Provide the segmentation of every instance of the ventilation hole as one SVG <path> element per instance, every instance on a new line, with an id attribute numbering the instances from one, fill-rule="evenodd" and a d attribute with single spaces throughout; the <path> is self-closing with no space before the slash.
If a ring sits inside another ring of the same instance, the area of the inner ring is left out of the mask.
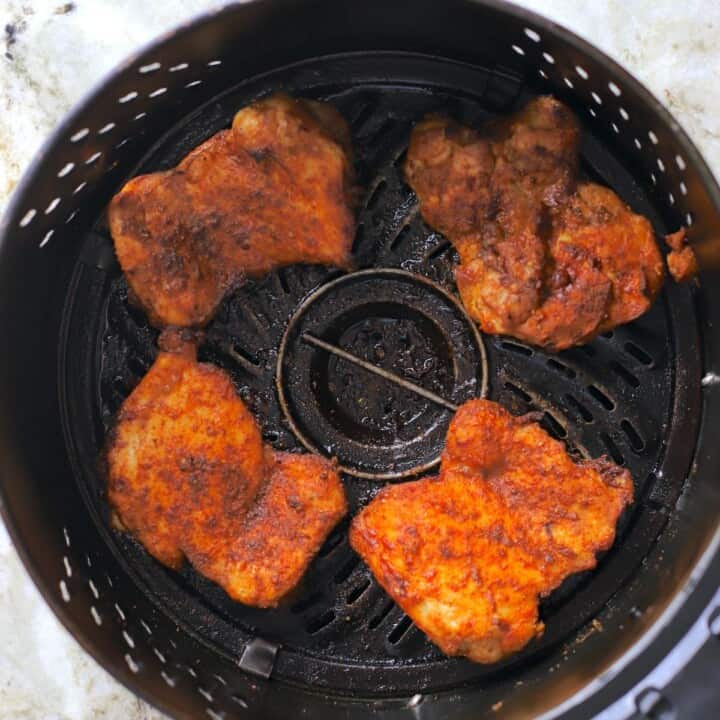
<path id="1" fill-rule="evenodd" d="M 344 532 L 338 529 L 330 535 L 319 552 L 319 557 L 325 557 L 332 553 L 340 544 L 344 538 Z"/>
<path id="2" fill-rule="evenodd" d="M 510 341 L 502 341 L 501 346 L 505 349 L 520 355 L 527 356 L 533 356 L 533 351 L 530 347 L 517 343 Z"/>
<path id="3" fill-rule="evenodd" d="M 124 104 L 133 100 L 138 97 L 138 91 L 132 91 L 118 98 L 118 103 Z"/>
<path id="4" fill-rule="evenodd" d="M 548 366 L 560 372 L 570 379 L 576 378 L 576 373 L 573 369 L 562 363 L 552 358 L 547 360 Z"/>
<path id="5" fill-rule="evenodd" d="M 412 620 L 405 614 L 400 621 L 392 630 L 388 635 L 388 640 L 391 644 L 395 645 L 405 636 L 412 626 Z"/>
<path id="6" fill-rule="evenodd" d="M 158 62 L 153 62 L 153 63 L 146 65 L 140 67 L 138 71 L 142 74 L 145 74 L 153 72 L 161 68 L 161 64 Z"/>
<path id="7" fill-rule="evenodd" d="M 118 615 L 123 622 L 127 621 L 126 620 L 126 616 L 124 612 L 120 606 L 116 603 L 115 602 L 114 607 Z"/>
<path id="8" fill-rule="evenodd" d="M 138 665 L 129 653 L 124 655 L 125 661 L 129 668 L 133 673 L 138 673 L 140 669 Z"/>
<path id="9" fill-rule="evenodd" d="M 594 385 L 590 385 L 588 388 L 588 392 L 604 407 L 609 411 L 614 410 L 615 406 L 614 402 L 604 392 Z"/>
<path id="10" fill-rule="evenodd" d="M 70 139 L 72 143 L 78 142 L 86 137 L 89 133 L 89 128 L 83 128 L 71 136 Z"/>
<path id="11" fill-rule="evenodd" d="M 568 406 L 575 410 L 580 417 L 587 423 L 593 422 L 594 417 L 584 404 L 583 404 L 572 395 L 566 394 L 564 398 Z"/>
<path id="12" fill-rule="evenodd" d="M 152 635 L 152 631 L 148 624 L 143 620 L 140 620 L 140 624 L 148 635 Z"/>
<path id="13" fill-rule="evenodd" d="M 519 55 L 524 56 L 525 52 L 520 46 L 516 45 L 512 45 L 511 48 L 512 46 L 513 51 L 517 53 Z"/>
<path id="14" fill-rule="evenodd" d="M 259 358 L 245 349 L 239 344 L 235 343 L 232 347 L 233 347 L 233 351 L 243 359 L 252 365 L 259 367 L 261 364 Z"/>
<path id="15" fill-rule="evenodd" d="M 384 620 L 393 608 L 395 606 L 393 600 L 388 600 L 381 609 L 380 612 L 371 618 L 368 624 L 368 628 L 372 630 L 376 629 Z"/>
<path id="16" fill-rule="evenodd" d="M 637 149 L 642 149 L 642 144 L 638 138 L 634 138 L 634 143 Z"/>
<path id="17" fill-rule="evenodd" d="M 66 527 L 63 527 L 63 534 L 66 546 L 70 547 L 71 544 L 69 535 Z"/>
<path id="18" fill-rule="evenodd" d="M 69 223 L 78 215 L 79 211 L 78 209 L 75 209 L 68 215 L 65 221 L 65 225 Z"/>
<path id="19" fill-rule="evenodd" d="M 404 147 L 401 152 L 397 154 L 393 161 L 393 165 L 397 167 L 401 167 L 406 159 L 407 153 L 407 147 Z"/>
<path id="20" fill-rule="evenodd" d="M 624 107 L 620 107 L 619 109 L 619 113 L 621 117 L 624 121 L 629 121 L 629 114 L 625 108 Z"/>
<path id="21" fill-rule="evenodd" d="M 116 126 L 115 123 L 111 122 L 109 123 L 108 123 L 98 130 L 98 135 L 102 135 L 107 133 L 111 131 Z"/>
<path id="22" fill-rule="evenodd" d="M 222 64 L 222 61 L 217 59 L 215 60 L 209 61 L 207 64 L 207 66 L 212 67 L 218 66 Z"/>
<path id="23" fill-rule="evenodd" d="M 318 591 L 305 598 L 303 598 L 291 606 L 291 611 L 296 614 L 301 613 L 320 602 L 323 598 L 323 594 Z"/>
<path id="24" fill-rule="evenodd" d="M 671 206 L 675 204 L 675 198 L 673 193 L 669 191 L 668 196 L 668 200 Z"/>
<path id="25" fill-rule="evenodd" d="M 639 387 L 640 381 L 632 372 L 619 363 L 613 361 L 611 368 L 615 374 L 619 376 L 625 383 L 634 388 Z"/>
<path id="26" fill-rule="evenodd" d="M 666 698 L 655 688 L 648 688 L 636 696 L 635 702 L 637 709 L 642 716 L 651 720 L 675 720 L 677 716 L 675 711 L 670 701 Z"/>
<path id="27" fill-rule="evenodd" d="M 585 80 L 589 79 L 589 75 L 587 72 L 583 67 L 578 65 L 579 66 L 575 66 L 575 69 L 578 75 Z"/>
<path id="28" fill-rule="evenodd" d="M 527 403 L 531 403 L 532 399 L 530 395 L 521 388 L 515 384 L 509 381 L 505 382 L 505 386 L 508 390 L 521 399 Z"/>
<path id="29" fill-rule="evenodd" d="M 232 701 L 244 709 L 248 709 L 250 707 L 249 706 L 246 700 L 242 697 L 238 695 L 232 695 L 231 698 Z"/>
<path id="30" fill-rule="evenodd" d="M 19 224 L 20 227 L 26 227 L 33 219 L 38 212 L 34 209 L 29 209 L 20 221 Z"/>
<path id="31" fill-rule="evenodd" d="M 620 88 L 613 82 L 609 82 L 608 87 L 613 94 L 618 97 L 622 94 Z"/>
<path id="32" fill-rule="evenodd" d="M 352 573 L 354 569 L 358 566 L 360 561 L 357 555 L 353 554 L 344 564 L 336 574 L 334 580 L 336 584 L 342 584 Z"/>
<path id="33" fill-rule="evenodd" d="M 597 114 L 594 108 L 589 108 L 588 111 L 590 115 L 594 118 L 598 117 L 597 116 Z"/>
<path id="34" fill-rule="evenodd" d="M 433 261 L 437 259 L 446 253 L 452 246 L 449 241 L 445 240 L 441 242 L 427 255 L 426 260 L 429 261 Z"/>
<path id="35" fill-rule="evenodd" d="M 209 702 L 213 702 L 213 697 L 211 693 L 205 689 L 201 687 L 197 688 L 198 693 L 202 696 Z"/>
<path id="36" fill-rule="evenodd" d="M 152 649 L 154 653 L 161 663 L 166 664 L 167 661 L 164 655 L 159 649 L 155 648 Z"/>
<path id="37" fill-rule="evenodd" d="M 83 181 L 73 190 L 73 195 L 74 195 L 80 192 L 87 186 L 87 182 Z"/>
<path id="38" fill-rule="evenodd" d="M 183 87 L 187 88 L 191 88 L 199 85 L 202 84 L 202 80 L 196 80 L 188 83 Z"/>
<path id="39" fill-rule="evenodd" d="M 651 141 L 654 144 L 658 144 L 658 139 L 655 133 L 651 130 L 649 131 L 648 132 L 648 137 Z"/>
<path id="40" fill-rule="evenodd" d="M 679 188 L 682 195 L 686 196 L 687 194 L 687 187 L 683 180 L 679 184 Z"/>
<path id="41" fill-rule="evenodd" d="M 116 144 L 114 149 L 118 149 L 122 147 L 129 142 L 129 138 L 124 138 L 117 144 Z"/>
<path id="42" fill-rule="evenodd" d="M 625 351 L 644 365 L 651 366 L 654 362 L 652 357 L 644 350 L 631 341 L 627 341 L 624 346 Z"/>
<path id="43" fill-rule="evenodd" d="M 276 277 L 279 284 L 284 294 L 290 294 L 290 287 L 288 283 L 287 275 L 281 270 L 276 273 Z"/>
<path id="44" fill-rule="evenodd" d="M 660 171 L 663 172 L 665 171 L 665 166 L 663 161 L 661 158 L 657 158 L 657 165 Z"/>
<path id="45" fill-rule="evenodd" d="M 621 465 L 625 464 L 624 458 L 620 450 L 612 438 L 606 433 L 601 433 L 600 437 L 608 452 L 616 464 Z"/>
<path id="46" fill-rule="evenodd" d="M 656 185 L 657 183 L 657 178 L 655 174 L 651 172 L 650 174 L 650 178 L 653 185 Z"/>
<path id="47" fill-rule="evenodd" d="M 163 670 L 160 674 L 163 679 L 169 687 L 174 688 L 176 684 L 176 680 L 171 677 Z"/>
<path id="48" fill-rule="evenodd" d="M 570 79 L 566 77 L 564 77 L 563 80 L 566 85 L 571 89 L 574 89 L 574 85 Z"/>
<path id="49" fill-rule="evenodd" d="M 367 200 L 366 205 L 367 209 L 372 210 L 375 208 L 382 196 L 382 192 L 388 183 L 383 179 L 376 184 Z"/>
<path id="50" fill-rule="evenodd" d="M 61 200 L 58 196 L 51 201 L 47 207 L 44 212 L 45 215 L 48 215 L 60 204 Z"/>
<path id="51" fill-rule="evenodd" d="M 221 684 L 225 686 L 227 685 L 227 680 L 226 682 L 225 678 L 217 674 L 214 674 L 213 677 L 218 680 Z"/>
<path id="52" fill-rule="evenodd" d="M 616 123 L 612 122 L 611 125 L 611 126 L 613 130 L 616 134 L 619 134 L 620 132 L 619 128 Z"/>
<path id="53" fill-rule="evenodd" d="M 693 220 L 693 215 L 689 212 L 688 212 L 685 217 L 687 226 L 692 226 L 694 219 Z"/>
<path id="54" fill-rule="evenodd" d="M 99 591 L 96 586 L 92 579 L 88 579 L 88 585 L 95 599 L 99 599 L 100 595 Z"/>
<path id="55" fill-rule="evenodd" d="M 366 579 L 361 583 L 353 588 L 348 594 L 345 602 L 349 605 L 353 604 L 361 597 L 371 584 L 369 580 Z"/>
<path id="56" fill-rule="evenodd" d="M 102 156 L 102 152 L 98 151 L 98 152 L 94 153 L 88 158 L 85 161 L 85 165 L 90 165 L 94 163 Z"/>
<path id="57" fill-rule="evenodd" d="M 57 173 L 57 177 L 60 178 L 67 176 L 73 170 L 75 166 L 73 162 L 69 162 Z"/>
<path id="58" fill-rule="evenodd" d="M 328 610 L 309 622 L 306 627 L 307 632 L 312 635 L 318 632 L 332 623 L 335 619 L 335 614 L 333 610 Z"/>
<path id="59" fill-rule="evenodd" d="M 66 574 L 68 578 L 72 578 L 72 568 L 68 557 L 67 556 L 63 556 L 63 561 L 65 569 Z"/>
<path id="60" fill-rule="evenodd" d="M 195 670 L 191 667 L 190 666 L 186 666 L 186 668 L 185 668 L 190 675 L 194 678 L 197 679 L 197 674 Z"/>
<path id="61" fill-rule="evenodd" d="M 133 117 L 135 121 L 138 121 L 147 116 L 147 114 L 146 112 L 142 112 Z"/>
<path id="62" fill-rule="evenodd" d="M 551 54 L 547 52 L 543 52 L 542 55 L 546 62 L 550 64 L 555 64 L 555 59 Z"/>
<path id="63" fill-rule="evenodd" d="M 534 30 L 530 28 L 524 28 L 525 35 L 533 41 L 537 43 L 541 41 L 541 36 Z"/>
<path id="64" fill-rule="evenodd" d="M 601 105 L 603 101 L 601 97 L 597 93 L 593 91 L 592 93 L 591 91 L 591 96 L 596 104 Z"/>
<path id="65" fill-rule="evenodd" d="M 122 633 L 123 638 L 127 644 L 131 649 L 135 649 L 135 643 L 133 639 L 126 630 L 123 630 Z"/>
<path id="66" fill-rule="evenodd" d="M 625 419 L 621 421 L 620 426 L 627 438 L 632 449 L 637 452 L 640 452 L 645 449 L 645 442 L 639 432 L 631 423 L 631 422 Z"/>
<path id="67" fill-rule="evenodd" d="M 567 431 L 559 421 L 553 415 L 548 412 L 544 412 L 541 423 L 550 434 L 558 439 L 562 439 L 567 437 Z"/>
<path id="68" fill-rule="evenodd" d="M 169 72 L 176 72 L 187 69 L 190 65 L 187 63 L 181 63 L 176 65 L 169 68 Z"/>
<path id="69" fill-rule="evenodd" d="M 39 245 L 40 248 L 44 247 L 49 241 L 53 235 L 55 230 L 51 229 L 45 235 Z"/>
<path id="70" fill-rule="evenodd" d="M 61 595 L 64 602 L 68 603 L 70 600 L 70 594 L 67 587 L 65 580 L 61 580 L 59 584 Z"/>
<path id="71" fill-rule="evenodd" d="M 101 616 L 97 609 L 96 610 L 95 606 L 91 606 L 90 611 L 91 617 L 92 615 L 94 622 L 95 620 L 96 625 L 101 626 L 103 621 Z"/>
<path id="72" fill-rule="evenodd" d="M 409 234 L 411 230 L 411 226 L 408 224 L 406 224 L 401 227 L 399 231 L 392 239 L 389 246 L 389 250 L 395 250 L 399 246 L 400 246 L 405 239 Z"/>
<path id="73" fill-rule="evenodd" d="M 148 97 L 153 98 L 160 96 L 167 92 L 167 87 L 162 87 L 157 89 L 150 93 L 149 93 Z"/>
<path id="74" fill-rule="evenodd" d="M 213 720 L 224 720 L 225 717 L 224 713 L 219 713 L 214 710 L 211 708 L 206 708 L 206 714 Z"/>
<path id="75" fill-rule="evenodd" d="M 542 78 L 547 80 L 548 79 L 548 75 L 546 74 L 544 70 L 540 69 L 538 72 L 539 74 Z"/>
<path id="76" fill-rule="evenodd" d="M 708 620 L 708 627 L 711 633 L 716 637 L 720 637 L 720 606 L 713 611 Z"/>

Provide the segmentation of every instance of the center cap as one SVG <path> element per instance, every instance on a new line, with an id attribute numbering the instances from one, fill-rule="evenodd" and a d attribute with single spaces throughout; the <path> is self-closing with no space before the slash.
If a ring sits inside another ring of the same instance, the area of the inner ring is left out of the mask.
<path id="1" fill-rule="evenodd" d="M 280 403 L 289 425 L 302 444 L 311 451 L 337 458 L 343 472 L 370 479 L 393 479 L 416 475 L 438 464 L 454 408 L 470 398 L 485 395 L 487 376 L 485 351 L 478 329 L 455 298 L 429 279 L 399 269 L 359 271 L 332 281 L 309 295 L 292 315 L 280 346 L 276 377 Z"/>

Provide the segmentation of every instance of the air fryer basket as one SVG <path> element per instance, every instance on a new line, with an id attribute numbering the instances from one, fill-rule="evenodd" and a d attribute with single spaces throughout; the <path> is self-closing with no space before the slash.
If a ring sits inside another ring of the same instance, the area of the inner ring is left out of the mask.
<path id="1" fill-rule="evenodd" d="M 607 708 L 608 716 L 695 717 L 707 711 L 712 685 L 701 677 L 720 661 L 720 560 L 717 556 L 720 452 L 711 427 L 720 420 L 720 344 L 719 191 L 705 164 L 673 119 L 636 81 L 597 50 L 540 17 L 499 2 L 257 1 L 223 9 L 180 29 L 125 63 L 58 128 L 17 191 L 4 220 L 0 250 L 0 485 L 5 519 L 25 562 L 50 605 L 87 650 L 127 686 L 174 716 L 224 718 L 360 718 L 381 711 L 389 718 L 592 716 Z M 278 610 L 260 611 L 239 606 L 189 568 L 178 575 L 162 569 L 133 541 L 109 529 L 100 458 L 103 438 L 115 411 L 154 359 L 156 333 L 129 303 L 103 215 L 110 197 L 133 174 L 171 167 L 190 149 L 229 123 L 236 108 L 275 89 L 333 102 L 351 123 L 364 195 L 354 249 L 360 272 L 346 277 L 331 268 L 293 267 L 246 286 L 226 301 L 208 330 L 201 357 L 226 368 L 261 423 L 265 440 L 282 449 L 313 448 L 339 457 L 353 512 L 383 485 L 432 470 L 451 414 L 447 408 L 364 371 L 304 340 L 308 334 L 333 339 L 356 356 L 407 376 L 453 405 L 483 393 L 517 412 L 540 410 L 545 427 L 579 453 L 606 454 L 630 469 L 636 482 L 636 503 L 620 522 L 618 540 L 593 572 L 571 579 L 542 605 L 547 633 L 518 656 L 489 667 L 443 657 L 386 596 L 347 544 L 347 520 L 331 535 L 298 591 Z M 400 169 L 412 123 L 428 111 L 443 110 L 470 124 L 509 110 L 537 93 L 552 93 L 572 106 L 583 123 L 582 170 L 614 188 L 628 203 L 651 219 L 658 235 L 686 226 L 701 267 L 699 285 L 669 284 L 648 315 L 583 347 L 553 355 L 500 338 L 480 337 L 458 303 L 452 277 L 453 249 L 423 223 Z"/>

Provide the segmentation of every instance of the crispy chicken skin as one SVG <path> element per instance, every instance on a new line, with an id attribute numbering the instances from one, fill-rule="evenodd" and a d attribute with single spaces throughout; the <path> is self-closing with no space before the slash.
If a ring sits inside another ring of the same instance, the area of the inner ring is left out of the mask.
<path id="1" fill-rule="evenodd" d="M 418 123 L 411 134 L 404 176 L 419 198 L 423 219 L 451 239 L 460 257 L 455 279 L 465 307 L 486 333 L 509 335 L 556 351 L 586 341 L 597 334 L 639 316 L 649 308 L 664 280 L 662 260 L 649 222 L 626 207 L 612 191 L 592 183 L 577 184 L 579 129 L 571 110 L 551 97 L 538 97 L 509 119 L 492 121 L 478 131 L 460 125 L 448 118 L 433 116 Z"/>
<path id="2" fill-rule="evenodd" d="M 275 605 L 297 583 L 329 531 L 347 511 L 342 485 L 332 464 L 320 457 L 275 453 L 264 447 L 257 423 L 236 393 L 232 382 L 222 370 L 195 360 L 194 347 L 178 344 L 171 352 L 161 351 L 152 367 L 122 406 L 108 449 L 108 498 L 121 527 L 136 536 L 154 558 L 176 570 L 186 556 L 197 570 L 222 586 L 230 596 L 244 603 L 264 607 Z"/>
<path id="3" fill-rule="evenodd" d="M 348 267 L 354 228 L 353 208 L 353 172 L 349 128 L 337 111 L 327 104 L 277 94 L 243 108 L 236 115 L 230 129 L 221 131 L 193 150 L 173 169 L 132 178 L 113 199 L 107 214 L 119 262 L 135 295 L 156 326 L 203 326 L 227 293 L 246 278 L 262 275 L 279 266 L 304 262 Z"/>
<path id="4" fill-rule="evenodd" d="M 538 602 L 570 574 L 595 567 L 596 553 L 612 546 L 618 516 L 632 499 L 632 481 L 628 472 L 603 460 L 576 462 L 569 457 L 563 444 L 551 438 L 528 417 L 515 418 L 495 402 L 474 399 L 461 407 L 450 425 L 439 477 L 386 487 L 354 518 L 349 539 L 383 587 L 433 642 L 449 655 L 464 655 L 476 662 L 492 663 L 520 649 L 544 629 L 538 617 Z"/>

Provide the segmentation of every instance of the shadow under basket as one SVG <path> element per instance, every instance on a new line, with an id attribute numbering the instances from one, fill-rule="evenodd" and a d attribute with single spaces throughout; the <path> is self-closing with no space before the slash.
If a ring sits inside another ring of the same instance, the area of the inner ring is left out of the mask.
<path id="1" fill-rule="evenodd" d="M 5 217 L 0 248 L 0 337 L 0 485 L 5 520 L 30 571 L 49 604 L 82 645 L 127 686 L 173 716 L 199 718 L 397 718 L 568 717 L 712 717 L 720 708 L 710 677 L 720 662 L 719 445 L 712 430 L 720 418 L 720 344 L 719 191 L 705 164 L 676 123 L 632 77 L 588 44 L 536 15 L 496 2 L 347 2 L 289 2 L 264 0 L 231 7 L 199 18 L 127 61 L 58 128 L 21 184 Z M 188 566 L 177 574 L 158 565 L 134 540 L 111 529 L 101 459 L 106 436 L 118 408 L 155 359 L 157 332 L 130 302 L 105 223 L 106 203 L 130 176 L 173 167 L 188 151 L 230 123 L 236 109 L 276 90 L 331 102 L 351 124 L 359 179 L 365 190 L 353 250 L 357 266 L 351 274 L 320 266 L 293 266 L 247 284 L 226 300 L 208 328 L 199 358 L 224 368 L 261 424 L 264 440 L 279 450 L 317 451 L 339 459 L 351 514 L 330 535 L 299 587 L 275 610 L 258 610 L 236 603 Z M 650 313 L 583 346 L 554 355 L 505 338 L 480 335 L 459 302 L 452 272 L 458 259 L 448 241 L 425 225 L 401 169 L 413 123 L 430 111 L 446 112 L 471 126 L 513 110 L 537 94 L 551 93 L 572 107 L 581 120 L 583 173 L 613 188 L 633 209 L 649 217 L 659 237 L 684 225 L 700 264 L 699 282 L 681 287 L 668 282 Z M 545 634 L 502 664 L 484 666 L 442 655 L 387 596 L 347 543 L 348 520 L 386 484 L 435 472 L 453 407 L 476 395 L 496 400 L 515 413 L 539 411 L 544 428 L 581 456 L 607 455 L 632 472 L 636 500 L 620 520 L 616 542 L 592 571 L 571 577 L 541 604 Z M 386 371 L 374 374 L 333 350 L 339 348 Z M 394 382 L 393 374 L 410 378 L 427 392 L 421 396 Z"/>

